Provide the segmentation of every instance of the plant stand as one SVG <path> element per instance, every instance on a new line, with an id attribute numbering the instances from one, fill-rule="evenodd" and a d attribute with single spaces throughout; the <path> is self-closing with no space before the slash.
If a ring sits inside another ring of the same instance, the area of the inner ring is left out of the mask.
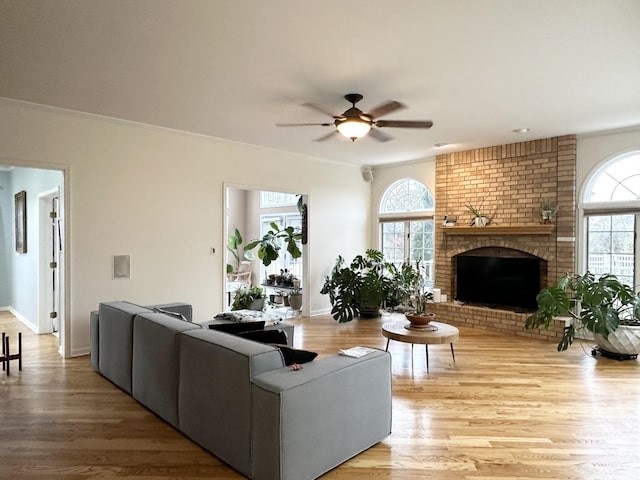
<path id="1" fill-rule="evenodd" d="M 599 347 L 594 347 L 591 352 L 592 356 L 596 356 L 599 354 L 604 357 L 618 360 L 620 361 L 636 359 L 638 354 L 630 354 L 610 352 Z"/>
<path id="2" fill-rule="evenodd" d="M 7 376 L 10 376 L 10 361 L 14 360 L 18 360 L 18 368 L 21 372 L 22 368 L 22 334 L 20 331 L 18 334 L 18 354 L 10 354 L 10 345 L 9 336 L 2 332 L 2 354 L 0 357 L 0 363 L 2 363 L 2 369 L 5 370 L 6 368 Z"/>

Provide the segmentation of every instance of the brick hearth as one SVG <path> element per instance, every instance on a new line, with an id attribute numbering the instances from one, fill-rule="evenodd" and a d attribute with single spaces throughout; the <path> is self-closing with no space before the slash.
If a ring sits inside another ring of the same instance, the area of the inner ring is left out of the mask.
<path id="1" fill-rule="evenodd" d="M 438 319 L 448 323 L 461 324 L 518 335 L 554 340 L 561 335 L 564 323 L 558 321 L 552 331 L 525 330 L 523 325 L 527 315 L 503 310 L 458 305 L 452 301 L 455 297 L 455 275 L 452 259 L 457 254 L 477 248 L 486 247 L 513 248 L 539 257 L 547 261 L 547 282 L 551 283 L 566 272 L 573 272 L 575 259 L 575 198 L 576 136 L 565 136 L 486 148 L 436 156 L 436 225 L 435 286 L 448 296 L 449 302 L 431 305 Z M 480 234 L 475 227 L 467 233 L 464 229 L 457 228 L 448 232 L 440 223 L 445 215 L 458 218 L 457 227 L 466 225 L 472 218 L 465 206 L 466 202 L 477 206 L 483 204 L 483 212 L 492 217 L 496 228 L 494 232 L 490 226 L 485 227 Z M 540 206 L 543 200 L 549 200 L 559 207 L 551 232 L 522 228 L 540 224 Z"/>

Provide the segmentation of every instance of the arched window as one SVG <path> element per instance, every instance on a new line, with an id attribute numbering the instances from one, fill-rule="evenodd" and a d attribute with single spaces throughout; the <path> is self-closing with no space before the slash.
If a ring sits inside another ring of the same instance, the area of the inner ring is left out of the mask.
<path id="1" fill-rule="evenodd" d="M 640 201 L 640 152 L 631 152 L 616 157 L 608 162 L 594 174 L 592 178 L 589 182 L 584 197 L 584 203 L 605 202 L 636 201 Z"/>
<path id="2" fill-rule="evenodd" d="M 434 207 L 433 199 L 430 191 L 425 185 L 418 181 L 411 179 L 404 179 L 396 182 L 389 187 L 383 196 L 379 213 L 384 214 L 406 212 L 433 211 Z"/>
<path id="3" fill-rule="evenodd" d="M 640 225 L 640 151 L 633 151 L 615 157 L 607 162 L 593 174 L 588 181 L 582 198 L 585 222 L 586 270 L 596 274 L 612 273 L 629 285 L 635 286 L 639 285 L 638 276 L 640 271 L 638 249 L 635 241 Z"/>
<path id="4" fill-rule="evenodd" d="M 379 210 L 380 240 L 381 250 L 387 260 L 399 265 L 408 260 L 412 262 L 420 260 L 426 264 L 430 282 L 433 282 L 434 236 L 434 204 L 433 197 L 429 189 L 419 181 L 407 178 L 394 182 L 385 192 L 381 201 Z"/>

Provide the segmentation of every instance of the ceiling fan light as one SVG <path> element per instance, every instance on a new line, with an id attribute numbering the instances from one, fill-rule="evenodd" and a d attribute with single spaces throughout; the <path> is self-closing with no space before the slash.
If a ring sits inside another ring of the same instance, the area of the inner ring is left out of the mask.
<path id="1" fill-rule="evenodd" d="M 371 128 L 370 124 L 366 122 L 358 120 L 347 120 L 338 124 L 337 127 L 338 131 L 344 136 L 354 141 L 363 136 L 367 134 Z"/>

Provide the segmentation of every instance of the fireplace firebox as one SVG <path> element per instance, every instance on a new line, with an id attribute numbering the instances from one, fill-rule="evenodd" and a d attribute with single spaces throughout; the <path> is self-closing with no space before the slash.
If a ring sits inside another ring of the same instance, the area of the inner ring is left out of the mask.
<path id="1" fill-rule="evenodd" d="M 453 257 L 455 277 L 455 297 L 459 302 L 487 307 L 525 312 L 536 310 L 536 298 L 546 277 L 546 261 L 536 256 L 515 249 L 486 247 L 465 252 Z"/>

